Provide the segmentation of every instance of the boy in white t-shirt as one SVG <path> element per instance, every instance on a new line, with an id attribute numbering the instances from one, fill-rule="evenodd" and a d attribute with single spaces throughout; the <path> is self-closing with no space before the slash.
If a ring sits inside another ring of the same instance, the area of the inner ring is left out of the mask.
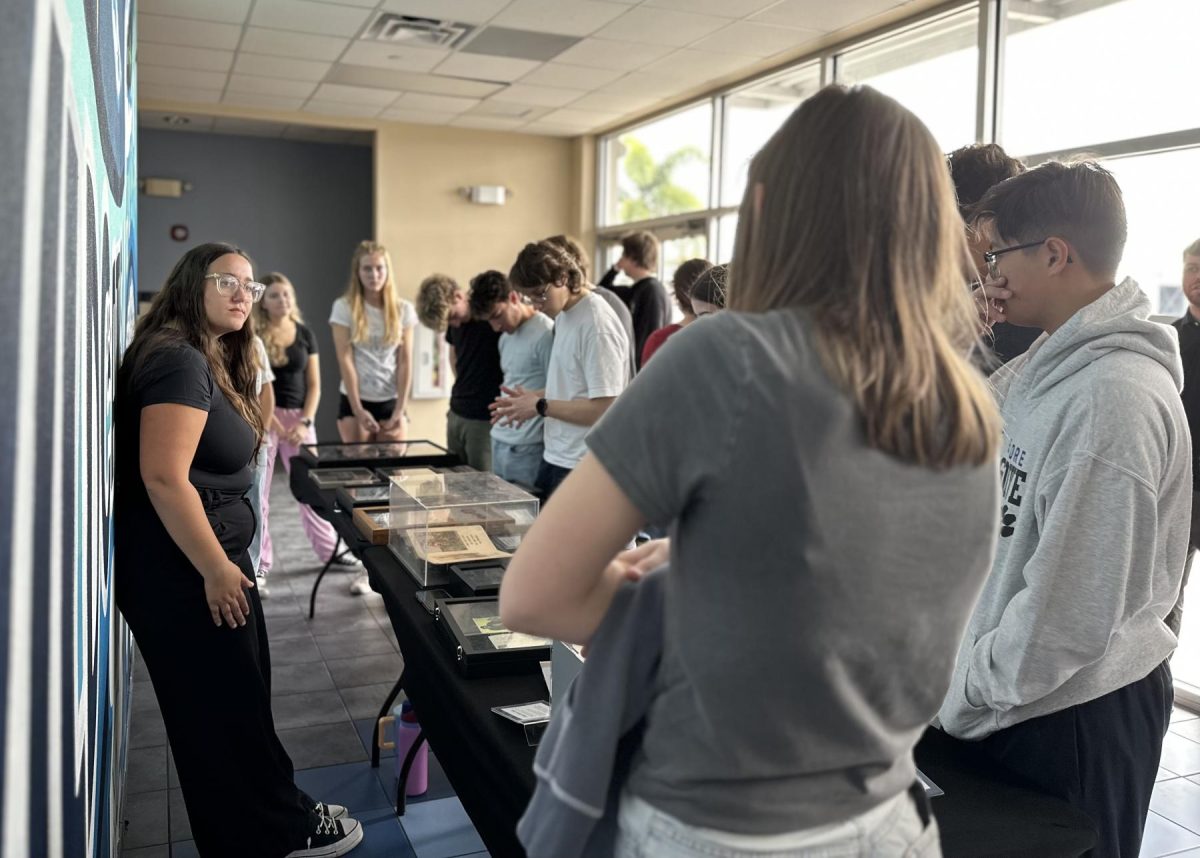
<path id="1" fill-rule="evenodd" d="M 529 390 L 521 386 L 509 389 L 493 406 L 493 413 L 500 421 L 519 426 L 538 415 L 545 418 L 543 459 L 535 483 L 546 499 L 586 454 L 585 437 L 629 383 L 630 343 L 618 319 L 606 303 L 596 297 L 575 261 L 559 247 L 545 241 L 525 245 L 509 273 L 510 284 L 531 301 L 533 305 L 556 322 L 545 390 Z"/>

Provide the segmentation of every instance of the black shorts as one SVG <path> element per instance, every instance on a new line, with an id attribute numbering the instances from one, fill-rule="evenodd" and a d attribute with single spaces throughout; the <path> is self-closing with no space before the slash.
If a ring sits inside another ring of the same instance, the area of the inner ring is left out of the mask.
<path id="1" fill-rule="evenodd" d="M 362 407 L 374 417 L 376 421 L 381 422 L 392 417 L 396 407 L 397 399 L 393 398 L 385 401 L 373 401 L 361 400 Z M 350 402 L 347 395 L 340 395 L 338 414 L 338 419 L 354 416 Z"/>

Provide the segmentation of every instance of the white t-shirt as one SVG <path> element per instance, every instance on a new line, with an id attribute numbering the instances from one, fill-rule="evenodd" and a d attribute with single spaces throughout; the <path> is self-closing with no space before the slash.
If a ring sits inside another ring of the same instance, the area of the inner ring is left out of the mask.
<path id="1" fill-rule="evenodd" d="M 546 398 L 550 400 L 583 400 L 618 396 L 629 383 L 630 345 L 619 319 L 603 299 L 589 293 L 570 309 L 559 314 L 555 321 L 554 341 L 547 373 Z M 586 453 L 585 439 L 591 428 L 548 417 L 545 421 L 543 458 L 549 463 L 569 469 L 575 468 Z"/>
<path id="2" fill-rule="evenodd" d="M 388 344 L 383 341 L 385 331 L 382 310 L 364 303 L 368 334 L 366 341 L 351 343 L 358 382 L 359 400 L 381 403 L 397 397 L 396 380 L 397 359 L 396 354 L 399 344 Z M 349 304 L 345 297 L 340 297 L 334 302 L 328 323 L 345 326 L 353 336 L 353 320 Z M 401 327 L 410 338 L 411 331 L 417 322 L 415 309 L 409 301 L 400 298 Z M 339 390 L 344 396 L 347 392 L 343 381 L 339 385 Z"/>
<path id="3" fill-rule="evenodd" d="M 545 389 L 547 370 L 554 341 L 552 320 L 542 313 L 536 312 L 511 334 L 501 334 L 498 345 L 504 385 L 511 388 L 521 386 L 529 390 Z M 543 418 L 536 417 L 525 422 L 518 428 L 497 422 L 491 428 L 491 436 L 495 442 L 512 445 L 543 443 Z"/>
<path id="4" fill-rule="evenodd" d="M 256 348 L 259 365 L 256 381 L 256 394 L 260 395 L 264 384 L 269 383 L 273 383 L 275 379 L 275 375 L 271 367 L 265 345 L 260 337 L 254 336 L 253 340 Z"/>

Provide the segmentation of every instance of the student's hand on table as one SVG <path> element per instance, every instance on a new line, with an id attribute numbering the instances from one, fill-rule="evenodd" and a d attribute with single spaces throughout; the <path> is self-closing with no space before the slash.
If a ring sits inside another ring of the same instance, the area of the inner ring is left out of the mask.
<path id="1" fill-rule="evenodd" d="M 973 294 L 979 314 L 979 320 L 983 329 L 990 329 L 993 324 L 1006 321 L 1006 310 L 1004 302 L 1013 295 L 1007 287 L 1006 278 L 1001 277 L 995 280 L 987 280 L 974 289 Z"/>
<path id="2" fill-rule="evenodd" d="M 503 395 L 498 397 L 489 406 L 492 416 L 490 421 L 494 424 L 498 423 L 503 426 L 512 426 L 517 429 L 525 422 L 537 416 L 536 406 L 539 398 L 537 391 L 531 392 L 520 386 L 511 388 L 502 386 L 501 391 Z"/>
<path id="3" fill-rule="evenodd" d="M 236 564 L 227 561 L 220 567 L 204 575 L 206 601 L 215 625 L 219 627 L 223 624 L 231 628 L 244 626 L 250 610 L 247 598 L 243 591 L 255 587 L 254 583 L 247 578 Z"/>
<path id="4" fill-rule="evenodd" d="M 372 435 L 378 432 L 380 428 L 379 424 L 371 414 L 363 408 L 355 415 L 361 430 L 366 433 Z"/>

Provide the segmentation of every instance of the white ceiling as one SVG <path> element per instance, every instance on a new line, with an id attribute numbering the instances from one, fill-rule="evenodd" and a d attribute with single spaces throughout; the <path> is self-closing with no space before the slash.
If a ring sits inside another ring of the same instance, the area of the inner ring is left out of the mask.
<path id="1" fill-rule="evenodd" d="M 322 116 L 351 117 L 572 136 L 598 129 L 720 78 L 747 70 L 914 0 L 524 0 L 140 0 L 138 19 L 140 97 L 145 101 L 189 102 L 202 115 L 204 104 L 299 112 Z M 451 50 L 373 40 L 366 32 L 383 12 L 470 24 L 475 30 Z M 195 125 L 237 133 L 303 136 L 303 127 L 201 117 Z M 144 110 L 142 125 L 161 125 L 163 113 Z M 329 142 L 362 142 L 355 137 Z"/>

